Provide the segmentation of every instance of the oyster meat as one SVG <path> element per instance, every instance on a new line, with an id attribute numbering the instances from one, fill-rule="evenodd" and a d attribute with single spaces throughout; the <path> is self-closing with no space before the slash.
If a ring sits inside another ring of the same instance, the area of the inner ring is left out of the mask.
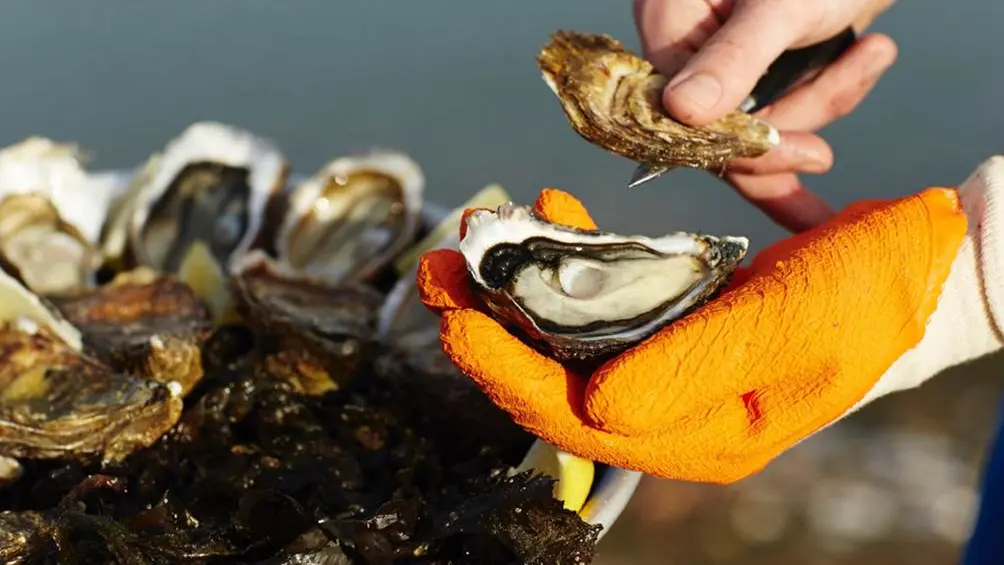
<path id="1" fill-rule="evenodd" d="M 618 353 L 650 335 L 705 301 L 723 286 L 747 253 L 748 240 L 740 237 L 717 237 L 678 232 L 659 237 L 625 236 L 599 231 L 581 230 L 547 222 L 534 214 L 531 208 L 508 203 L 495 210 L 479 210 L 467 217 L 467 231 L 459 246 L 476 288 L 496 317 L 522 333 L 546 353 L 563 360 L 584 360 Z"/>
<path id="2" fill-rule="evenodd" d="M 170 142 L 162 153 L 151 157 L 137 176 L 127 195 L 119 205 L 103 236 L 104 253 L 111 259 L 118 259 L 127 265 L 141 265 L 166 273 L 177 273 L 192 244 L 202 242 L 221 266 L 227 265 L 231 258 L 252 247 L 260 238 L 270 202 L 285 188 L 288 171 L 287 159 L 272 141 L 234 127 L 214 122 L 200 122 L 190 126 L 178 137 Z"/>
<path id="3" fill-rule="evenodd" d="M 97 242 L 100 231 L 112 193 L 88 176 L 83 168 L 84 156 L 76 145 L 55 142 L 45 138 L 33 137 L 0 150 L 0 260 L 4 269 L 18 278 L 34 292 L 57 294 L 89 286 L 102 261 Z"/>
<path id="4" fill-rule="evenodd" d="M 425 180 L 421 168 L 408 155 L 392 150 L 376 149 L 366 153 L 334 159 L 310 178 L 292 190 L 275 238 L 275 251 L 282 267 L 334 284 L 366 281 L 377 273 L 413 242 L 420 224 Z"/>
<path id="5" fill-rule="evenodd" d="M 610 36 L 572 31 L 559 31 L 551 35 L 551 41 L 538 54 L 537 61 L 545 81 L 557 97 L 573 129 L 586 140 L 607 150 L 637 162 L 661 168 L 684 167 L 722 170 L 732 159 L 759 156 L 776 147 L 780 140 L 779 132 L 771 125 L 739 110 L 734 111 L 717 121 L 701 127 L 688 126 L 671 118 L 661 103 L 663 90 L 670 79 L 655 72 L 651 64 L 626 49 Z"/>

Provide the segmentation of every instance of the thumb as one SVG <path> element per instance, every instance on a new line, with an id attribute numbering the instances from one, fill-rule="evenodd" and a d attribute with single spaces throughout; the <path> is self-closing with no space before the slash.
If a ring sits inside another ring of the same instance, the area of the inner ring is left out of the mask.
<path id="1" fill-rule="evenodd" d="M 778 56 L 807 33 L 815 20 L 816 3 L 791 0 L 750 0 L 746 2 L 737 2 L 733 12 L 723 25 L 670 81 L 664 93 L 664 105 L 674 117 L 690 125 L 701 126 L 720 118 L 730 111 L 735 110 Z"/>

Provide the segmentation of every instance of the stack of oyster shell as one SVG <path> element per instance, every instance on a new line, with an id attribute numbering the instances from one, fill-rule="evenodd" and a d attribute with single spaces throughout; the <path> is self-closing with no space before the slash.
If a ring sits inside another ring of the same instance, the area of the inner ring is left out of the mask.
<path id="1" fill-rule="evenodd" d="M 303 394 L 317 395 L 339 388 L 354 378 L 370 344 L 389 342 L 411 363 L 430 373 L 451 371 L 437 343 L 437 319 L 416 300 L 414 268 L 421 251 L 441 245 L 455 245 L 460 209 L 433 231 L 423 210 L 424 173 L 409 156 L 393 150 L 375 150 L 334 159 L 310 178 L 291 182 L 287 159 L 272 141 L 218 122 L 193 123 L 132 174 L 88 172 L 85 153 L 76 145 L 32 137 L 0 151 L 0 485 L 19 479 L 19 459 L 69 458 L 115 462 L 155 442 L 179 420 L 185 395 L 202 379 L 201 347 L 216 326 L 240 319 L 262 336 L 264 365 Z M 500 187 L 486 188 L 467 205 L 496 206 L 508 199 Z"/>

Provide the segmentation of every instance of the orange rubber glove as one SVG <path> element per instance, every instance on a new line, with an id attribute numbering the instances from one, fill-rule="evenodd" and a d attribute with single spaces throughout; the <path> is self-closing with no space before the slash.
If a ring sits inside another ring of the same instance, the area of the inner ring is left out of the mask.
<path id="1" fill-rule="evenodd" d="M 819 227 L 783 240 L 759 253 L 717 298 L 598 368 L 592 375 L 578 374 L 522 343 L 488 315 L 471 289 L 464 259 L 456 250 L 426 252 L 419 265 L 418 282 L 424 304 L 442 315 L 440 340 L 448 357 L 521 426 L 560 449 L 593 460 L 662 477 L 705 482 L 732 482 L 757 471 L 784 450 L 879 396 L 918 385 L 943 369 L 1001 348 L 1004 297 L 1004 235 L 998 245 L 995 234 L 1004 228 L 1004 156 L 986 161 L 959 189 L 932 188 L 899 200 L 858 202 Z M 536 203 L 537 212 L 551 221 L 586 229 L 596 229 L 585 208 L 570 194 L 544 189 Z"/>

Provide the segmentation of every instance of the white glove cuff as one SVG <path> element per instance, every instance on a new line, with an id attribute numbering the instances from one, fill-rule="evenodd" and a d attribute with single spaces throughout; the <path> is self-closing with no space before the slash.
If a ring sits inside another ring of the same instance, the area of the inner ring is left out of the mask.
<path id="1" fill-rule="evenodd" d="M 1004 156 L 995 156 L 983 162 L 958 189 L 962 205 L 968 220 L 968 231 L 943 288 L 936 310 L 928 321 L 924 336 L 920 342 L 896 361 L 862 400 L 851 409 L 849 413 L 879 397 L 897 391 L 916 387 L 945 369 L 986 355 L 1004 347 L 1001 329 L 1004 325 Z"/>
<path id="2" fill-rule="evenodd" d="M 983 162 L 980 166 L 959 188 L 962 203 L 970 223 L 970 233 L 975 241 L 980 270 L 981 285 L 987 308 L 999 337 L 1004 326 L 1004 156 L 994 156 Z"/>

